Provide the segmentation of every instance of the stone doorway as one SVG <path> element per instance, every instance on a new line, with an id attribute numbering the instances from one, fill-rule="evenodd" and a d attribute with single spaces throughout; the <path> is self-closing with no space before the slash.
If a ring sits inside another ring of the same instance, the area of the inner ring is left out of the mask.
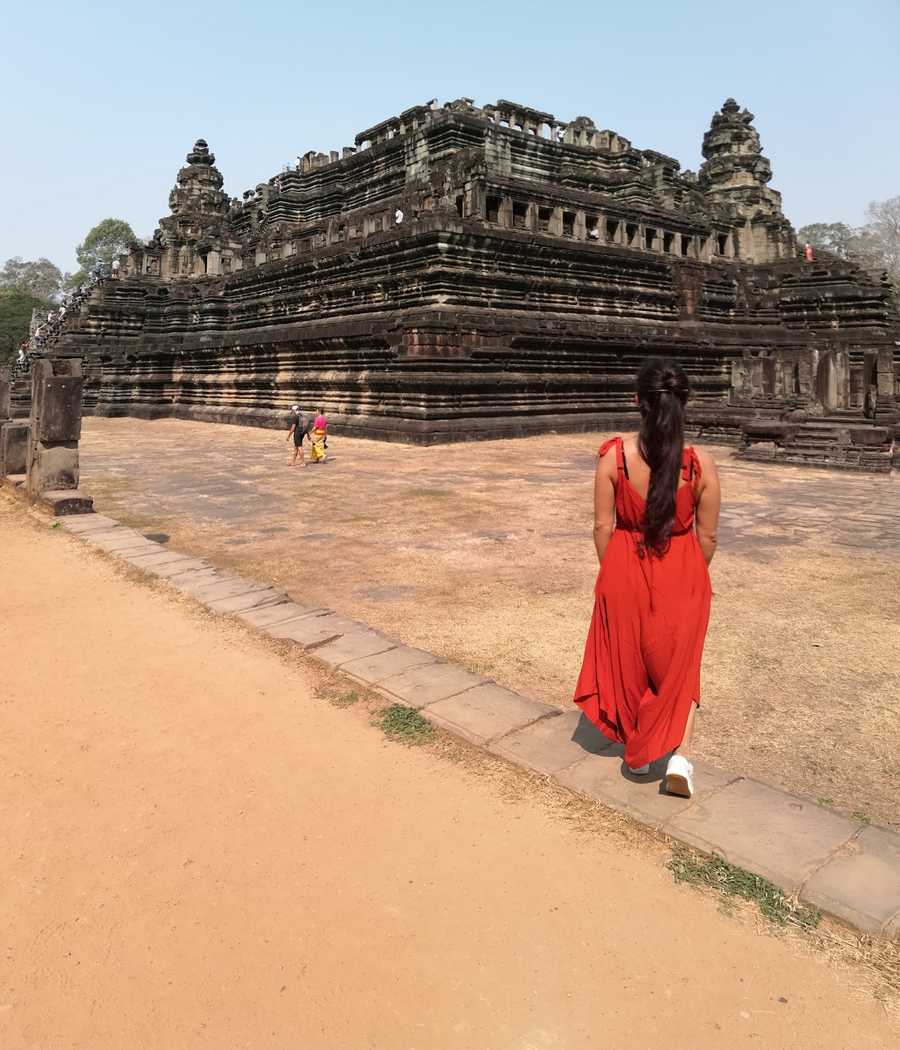
<path id="1" fill-rule="evenodd" d="M 817 371 L 816 390 L 817 397 L 823 407 L 826 414 L 849 407 L 849 365 L 847 352 L 841 351 L 831 351 L 824 354 L 820 359 Z"/>

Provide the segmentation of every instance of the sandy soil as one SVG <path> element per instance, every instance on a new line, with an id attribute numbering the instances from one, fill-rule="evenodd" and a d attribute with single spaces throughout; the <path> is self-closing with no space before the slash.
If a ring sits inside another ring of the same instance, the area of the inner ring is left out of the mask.
<path id="1" fill-rule="evenodd" d="M 431 751 L 388 743 L 361 710 L 338 710 L 315 696 L 316 671 L 241 629 L 139 581 L 0 498 L 0 549 L 3 553 L 4 689 L 0 768 L 3 827 L 0 869 L 3 960 L 0 972 L 0 1044 L 7 1050 L 256 1048 L 545 1050 L 594 1046 L 886 1048 L 896 1034 L 878 1003 L 854 993 L 826 961 L 716 911 L 713 900 L 672 882 L 660 863 L 660 845 L 578 830 L 524 775 L 487 759 L 460 766 Z"/>
<path id="2" fill-rule="evenodd" d="M 98 508 L 170 539 L 171 545 L 276 584 L 302 602 L 315 602 L 361 619 L 406 643 L 432 650 L 521 692 L 564 706 L 570 704 L 589 619 L 595 563 L 591 540 L 591 483 L 597 434 L 422 449 L 331 436 L 331 459 L 323 466 L 289 469 L 285 435 L 246 428 L 185 422 L 87 419 L 82 444 L 84 484 L 96 495 Z M 750 464 L 733 460 L 728 449 L 717 449 L 725 500 L 719 552 L 713 566 L 714 605 L 703 670 L 703 706 L 698 721 L 697 752 L 710 762 L 772 782 L 878 824 L 900 826 L 900 487 L 896 479 Z"/>

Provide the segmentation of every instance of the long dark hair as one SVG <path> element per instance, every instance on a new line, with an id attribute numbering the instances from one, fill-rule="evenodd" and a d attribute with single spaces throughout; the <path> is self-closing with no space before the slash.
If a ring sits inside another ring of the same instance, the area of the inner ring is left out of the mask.
<path id="1" fill-rule="evenodd" d="M 644 515 L 643 540 L 645 549 L 661 557 L 668 549 L 674 518 L 684 444 L 684 413 L 689 391 L 689 383 L 685 372 L 671 360 L 649 359 L 639 372 L 636 383 L 641 419 L 638 441 L 639 452 L 650 469 L 650 480 Z"/>

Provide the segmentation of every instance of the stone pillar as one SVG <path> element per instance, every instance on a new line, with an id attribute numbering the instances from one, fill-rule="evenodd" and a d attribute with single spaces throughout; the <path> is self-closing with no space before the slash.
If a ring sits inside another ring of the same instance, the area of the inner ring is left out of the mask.
<path id="1" fill-rule="evenodd" d="M 513 224 L 513 201 L 511 196 L 504 195 L 501 200 L 498 216 L 498 220 L 500 225 L 507 228 L 512 228 Z"/>
<path id="2" fill-rule="evenodd" d="M 895 381 L 892 349 L 879 349 L 877 356 L 876 369 L 877 399 L 875 420 L 893 422 L 897 420 L 898 414 L 895 393 Z"/>
<path id="3" fill-rule="evenodd" d="M 563 209 L 558 206 L 553 208 L 549 225 L 548 233 L 561 237 L 563 230 Z"/>
<path id="4" fill-rule="evenodd" d="M 78 445 L 81 429 L 83 380 L 80 359 L 44 360 L 35 361 L 32 371 L 33 388 L 27 461 L 26 493 L 30 502 L 40 502 L 57 514 L 92 512 L 92 500 L 79 491 L 79 460 Z"/>

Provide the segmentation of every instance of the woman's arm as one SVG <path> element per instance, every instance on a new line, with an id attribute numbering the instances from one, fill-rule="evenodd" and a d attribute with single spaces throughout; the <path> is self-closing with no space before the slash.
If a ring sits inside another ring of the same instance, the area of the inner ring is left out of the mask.
<path id="1" fill-rule="evenodd" d="M 701 476 L 696 514 L 696 534 L 707 565 L 711 562 L 717 547 L 717 531 L 721 499 L 720 484 L 714 460 L 707 453 L 698 451 L 701 468 Z"/>
<path id="2" fill-rule="evenodd" d="M 594 541 L 598 559 L 601 564 L 610 539 L 615 528 L 615 479 L 616 475 L 615 458 L 615 448 L 611 448 L 598 462 L 595 474 L 594 495 Z"/>

